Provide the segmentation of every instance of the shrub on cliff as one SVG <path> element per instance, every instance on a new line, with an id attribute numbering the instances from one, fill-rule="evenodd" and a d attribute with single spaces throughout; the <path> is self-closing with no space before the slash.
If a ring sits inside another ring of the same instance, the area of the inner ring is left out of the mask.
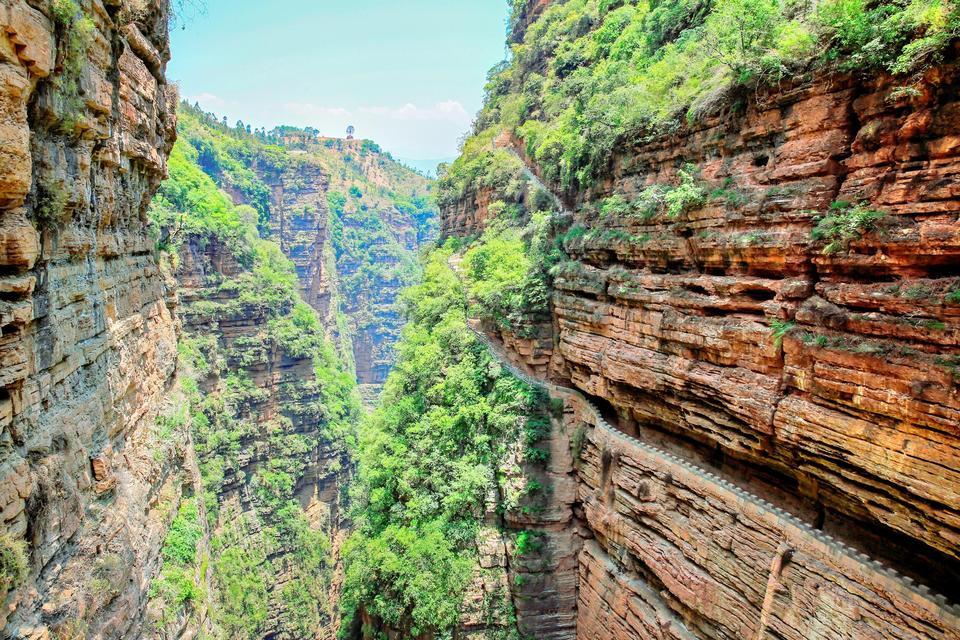
<path id="1" fill-rule="evenodd" d="M 925 63 L 934 61 L 950 42 L 960 36 L 960 7 L 957 3 L 943 0 L 902 0 L 894 2 L 871 3 L 864 0 L 828 0 L 820 5 L 816 18 L 830 44 L 828 59 L 837 62 L 842 69 L 859 70 L 867 68 L 879 68 L 897 74 L 911 73 Z"/>
<path id="2" fill-rule="evenodd" d="M 452 164 L 442 166 L 437 183 L 438 203 L 442 206 L 452 204 L 467 196 L 476 195 L 483 190 L 493 191 L 499 199 L 510 202 L 517 202 L 523 194 L 525 187 L 523 176 L 523 164 L 515 155 L 504 149 L 496 148 L 494 140 L 499 132 L 499 128 L 491 128 L 480 132 L 466 141 L 462 147 L 461 154 Z"/>
<path id="3" fill-rule="evenodd" d="M 565 188 L 588 185 L 604 170 L 614 148 L 676 129 L 684 119 L 697 120 L 721 106 L 735 105 L 743 98 L 743 89 L 786 80 L 821 64 L 868 73 L 879 69 L 900 75 L 915 72 L 936 59 L 960 34 L 958 3 L 944 0 L 897 0 L 881 2 L 862 0 L 825 0 L 819 3 L 787 0 L 662 0 L 656 2 L 593 0 L 570 0 L 551 4 L 526 31 L 522 42 L 513 45 L 511 59 L 490 71 L 485 108 L 477 120 L 476 141 L 489 141 L 490 131 L 504 128 L 519 135 L 547 179 Z M 468 139 L 456 172 L 466 174 L 477 143 Z"/>
<path id="4" fill-rule="evenodd" d="M 476 302 L 475 315 L 492 321 L 501 328 L 515 331 L 526 323 L 549 311 L 549 270 L 559 258 L 548 237 L 549 213 L 537 213 L 525 227 L 512 226 L 521 221 L 505 218 L 499 218 L 465 254 L 463 262 L 471 299 Z"/>
<path id="5" fill-rule="evenodd" d="M 393 626 L 412 625 L 411 634 L 448 631 L 458 620 L 464 593 L 476 562 L 476 535 L 485 512 L 486 496 L 495 494 L 499 466 L 509 453 L 511 443 L 523 442 L 528 416 L 538 413 L 542 399 L 531 387 L 494 364 L 484 347 L 466 325 L 466 292 L 447 262 L 450 249 L 435 250 L 426 260 L 424 280 L 405 294 L 409 321 L 399 345 L 399 359 L 385 386 L 380 407 L 362 425 L 352 514 L 357 528 L 344 548 L 346 567 L 342 604 L 346 617 L 344 633 L 350 628 L 350 616 L 361 607 L 369 614 Z"/>
<path id="6" fill-rule="evenodd" d="M 816 242 L 826 242 L 823 251 L 824 255 L 830 255 L 846 250 L 851 242 L 878 228 L 886 216 L 884 212 L 869 208 L 865 203 L 855 204 L 844 201 L 837 201 L 832 204 L 828 213 L 815 219 L 816 224 L 811 233 L 811 238 Z"/>
<path id="7" fill-rule="evenodd" d="M 28 570 L 25 542 L 19 540 L 15 540 L 6 534 L 1 534 L 0 539 L 0 600 L 2 600 L 9 591 L 17 586 L 26 578 Z"/>
<path id="8" fill-rule="evenodd" d="M 158 630 L 172 623 L 183 608 L 197 603 L 205 597 L 202 587 L 196 580 L 196 574 L 198 555 L 198 546 L 204 532 L 201 524 L 198 506 L 195 499 L 185 499 L 181 504 L 175 518 L 169 528 L 161 550 L 162 563 L 160 573 L 151 585 L 150 594 L 155 613 L 158 617 L 154 622 Z M 109 587 L 109 581 L 101 579 Z"/>
<path id="9" fill-rule="evenodd" d="M 81 80 L 85 66 L 88 61 L 88 52 L 97 35 L 97 27 L 91 16 L 87 12 L 76 0 L 52 0 L 50 7 L 51 13 L 57 29 L 59 54 L 58 72 L 53 79 L 56 95 L 59 119 L 58 128 L 62 133 L 73 133 L 85 114 L 86 107 L 82 93 Z"/>

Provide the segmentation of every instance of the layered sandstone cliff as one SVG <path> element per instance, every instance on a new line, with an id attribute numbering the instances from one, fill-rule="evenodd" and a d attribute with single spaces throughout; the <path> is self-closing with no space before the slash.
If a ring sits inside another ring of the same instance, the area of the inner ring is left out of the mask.
<path id="1" fill-rule="evenodd" d="M 748 101 L 616 153 L 597 185 L 581 190 L 545 187 L 562 196 L 555 219 L 565 260 L 553 269 L 552 321 L 528 327 L 485 325 L 504 355 L 532 373 L 583 393 L 557 392 L 567 400 L 569 429 L 576 431 L 578 493 L 589 538 L 581 550 L 577 638 L 658 638 L 956 638 L 960 632 L 957 584 L 958 439 L 957 316 L 960 286 L 957 102 L 958 70 L 954 48 L 947 63 L 931 69 L 905 93 L 895 78 L 830 75 L 753 94 Z M 473 190 L 443 210 L 446 235 L 477 235 L 491 224 L 490 203 L 504 197 L 495 188 Z M 678 216 L 646 201 L 682 186 L 694 194 Z M 524 156 L 524 141 L 502 135 L 495 144 L 538 168 Z M 832 221 L 857 227 L 843 240 L 822 232 Z"/>
<path id="2" fill-rule="evenodd" d="M 175 370 L 177 334 L 173 292 L 158 268 L 148 231 L 147 205 L 165 172 L 165 158 L 174 137 L 174 94 L 163 78 L 168 56 L 166 3 L 153 3 L 139 10 L 120 2 L 31 2 L 7 0 L 0 5 L 2 125 L 0 129 L 0 226 L 2 233 L 2 390 L 0 394 L 3 575 L 3 637 L 25 638 L 73 637 L 84 632 L 102 638 L 135 638 L 143 629 L 148 586 L 155 571 L 169 518 L 156 507 L 161 494 L 176 502 L 185 483 L 183 435 L 161 441 L 154 421 L 164 409 Z"/>

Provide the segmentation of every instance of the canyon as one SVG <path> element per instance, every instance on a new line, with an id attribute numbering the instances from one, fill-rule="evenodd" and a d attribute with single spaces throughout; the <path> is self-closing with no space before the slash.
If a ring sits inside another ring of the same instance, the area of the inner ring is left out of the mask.
<path id="1" fill-rule="evenodd" d="M 567 530 L 579 532 L 577 584 L 563 571 L 552 577 L 577 595 L 576 638 L 957 637 L 957 541 L 953 526 L 958 394 L 955 368 L 957 289 L 957 48 L 952 45 L 945 62 L 914 78 L 909 96 L 897 94 L 900 79 L 887 75 L 815 74 L 729 102 L 673 131 L 616 148 L 591 185 L 572 188 L 546 176 L 522 127 L 498 123 L 496 109 L 464 153 L 462 173 L 486 163 L 488 173 L 465 183 L 452 175 L 441 217 L 443 237 L 505 237 L 504 205 L 533 211 L 549 202 L 562 257 L 551 269 L 553 293 L 547 316 L 540 310 L 506 322 L 494 307 L 481 325 L 483 340 L 535 384 L 544 385 L 567 405 L 563 425 L 553 434 L 577 451 Z M 825 218 L 855 209 L 875 211 L 882 221 L 832 246 L 818 236 Z M 563 3 L 526 3 L 511 36 L 517 43 L 540 17 Z M 542 621 L 518 610 L 519 628 L 538 638 Z M 568 539 L 545 546 L 553 556 L 571 556 Z M 689 195 L 681 210 L 667 212 L 671 198 Z M 503 74 L 524 89 L 517 64 Z M 526 73 L 541 73 L 554 62 L 548 58 Z"/>
<path id="2" fill-rule="evenodd" d="M 0 181 L 2 352 L 0 480 L 0 636 L 26 640 L 153 638 L 312 638 L 667 639 L 960 638 L 960 372 L 960 46 L 954 33 L 911 75 L 811 64 L 780 80 L 717 87 L 686 116 L 609 138 L 574 128 L 591 147 L 578 156 L 546 134 L 567 80 L 585 93 L 580 71 L 611 65 L 646 18 L 631 2 L 515 1 L 508 37 L 513 57 L 490 73 L 485 106 L 459 158 L 430 182 L 368 140 L 325 138 L 312 129 L 249 130 L 182 102 L 167 80 L 169 8 L 165 2 L 3 0 Z M 684 43 L 665 17 L 663 41 L 645 33 L 662 55 Z"/>
<path id="3" fill-rule="evenodd" d="M 368 141 L 329 139 L 307 151 L 303 139 L 256 140 L 182 104 L 177 148 L 178 97 L 163 75 L 169 54 L 167 3 L 4 3 L 4 125 L 3 131 L 4 319 L 3 587 L 3 636 L 18 638 L 249 637 L 298 638 L 336 626 L 337 550 L 344 536 L 346 482 L 351 466 L 347 445 L 360 410 L 355 377 L 372 403 L 389 367 L 401 320 L 395 297 L 416 272 L 415 249 L 433 234 L 428 181 L 402 167 Z M 251 145 L 262 165 L 244 166 L 230 152 Z M 150 202 L 166 177 L 169 184 Z"/>

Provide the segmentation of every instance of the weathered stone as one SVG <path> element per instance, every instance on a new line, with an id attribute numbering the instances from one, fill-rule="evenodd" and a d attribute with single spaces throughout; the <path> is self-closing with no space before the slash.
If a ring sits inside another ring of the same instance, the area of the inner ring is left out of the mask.
<path id="1" fill-rule="evenodd" d="M 166 57 L 159 57 L 158 77 L 150 76 L 152 91 L 122 96 L 121 87 L 144 81 L 130 75 L 136 64 L 120 65 L 114 54 L 130 50 L 118 25 L 100 3 L 84 3 L 95 27 L 79 77 L 85 95 L 77 116 L 78 127 L 68 131 L 59 112 L 54 64 L 57 54 L 54 24 L 40 11 L 22 0 L 4 0 L 0 6 L 0 253 L 2 302 L 0 306 L 0 417 L 5 443 L 0 469 L 0 502 L 5 533 L 16 538 L 28 537 L 30 575 L 7 599 L 17 605 L 0 613 L 5 636 L 44 639 L 71 623 L 102 639 L 140 637 L 145 619 L 142 610 L 169 521 L 143 508 L 155 490 L 168 483 L 180 490 L 185 480 L 174 459 L 159 460 L 153 427 L 175 373 L 177 328 L 170 309 L 176 306 L 151 253 L 144 210 L 165 173 L 165 157 L 173 143 L 172 106 L 162 78 Z M 116 598 L 92 597 L 90 570 L 107 550 L 121 558 L 133 578 L 121 580 Z M 165 4 L 155 3 L 142 26 L 157 43 L 166 41 Z M 94 138 L 115 151 L 114 163 L 101 163 L 93 154 Z"/>
<path id="2" fill-rule="evenodd" d="M 957 599 L 955 575 L 960 567 L 960 390 L 957 373 L 960 362 L 960 224 L 960 148 L 955 137 L 960 115 L 955 96 L 960 77 L 955 54 L 917 81 L 915 99 L 893 99 L 894 78 L 830 76 L 760 91 L 743 113 L 709 116 L 676 132 L 619 149 L 593 188 L 563 193 L 571 209 L 560 218 L 593 231 L 564 245 L 573 261 L 555 276 L 551 319 L 533 319 L 537 337 L 527 340 L 484 326 L 506 352 L 503 357 L 527 372 L 583 391 L 617 430 L 667 449 L 670 456 L 653 456 L 594 430 L 577 471 L 586 530 L 596 537 L 580 553 L 578 638 L 956 638 L 960 632 L 956 611 L 873 563 L 877 558 Z M 631 201 L 652 184 L 676 184 L 678 166 L 697 164 L 707 201 L 677 219 L 596 218 L 597 201 L 616 193 Z M 830 255 L 810 236 L 816 218 L 837 201 L 859 203 L 887 214 L 876 233 L 867 231 Z M 482 231 L 495 193 L 470 194 L 442 211 L 445 234 L 474 235 Z M 593 411 L 568 405 L 570 428 L 598 423 Z M 500 137 L 497 144 L 511 148 L 538 174 L 524 153 L 525 141 Z M 855 547 L 860 559 L 824 539 L 814 525 Z M 730 490 L 730 479 L 764 498 L 754 501 Z M 709 470 L 693 475 L 681 458 Z"/>

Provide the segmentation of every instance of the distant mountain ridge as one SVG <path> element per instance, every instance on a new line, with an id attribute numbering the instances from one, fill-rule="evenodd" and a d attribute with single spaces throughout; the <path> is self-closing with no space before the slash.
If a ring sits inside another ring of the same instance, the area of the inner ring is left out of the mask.
<path id="1" fill-rule="evenodd" d="M 429 178 L 437 178 L 437 168 L 440 164 L 453 162 L 455 157 L 450 157 L 446 157 L 431 159 L 397 158 L 397 161 L 418 171 Z"/>

